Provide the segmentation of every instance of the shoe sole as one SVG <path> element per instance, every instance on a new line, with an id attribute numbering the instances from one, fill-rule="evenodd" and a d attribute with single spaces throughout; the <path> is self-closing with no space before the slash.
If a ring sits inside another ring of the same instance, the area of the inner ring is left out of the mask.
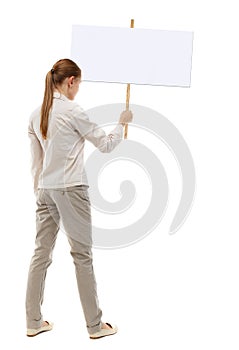
<path id="1" fill-rule="evenodd" d="M 27 334 L 28 337 L 34 337 L 42 333 L 44 333 L 49 331 L 51 330 L 43 330 L 41 331 L 37 332 L 39 333 L 33 334 Z"/>
<path id="2" fill-rule="evenodd" d="M 90 335 L 90 339 L 99 339 L 104 337 L 113 335 L 117 333 L 117 330 L 116 332 L 102 335 L 95 337 L 91 337 Z"/>

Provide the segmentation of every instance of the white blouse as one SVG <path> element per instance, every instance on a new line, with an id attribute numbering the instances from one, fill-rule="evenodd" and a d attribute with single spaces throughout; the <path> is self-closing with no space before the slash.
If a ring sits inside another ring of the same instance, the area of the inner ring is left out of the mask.
<path id="1" fill-rule="evenodd" d="M 47 140 L 43 140 L 40 130 L 40 107 L 32 113 L 29 121 L 28 134 L 30 138 L 31 146 L 31 169 L 34 185 L 34 193 L 39 188 L 62 188 L 77 185 L 88 185 L 87 177 L 84 168 L 84 147 L 85 139 L 91 142 L 102 152 L 111 152 L 121 141 L 123 137 L 123 128 L 122 124 L 118 124 L 108 135 L 95 123 L 91 122 L 86 114 L 78 104 L 70 100 L 65 96 L 55 91 L 54 95 L 52 108 L 48 122 Z"/>

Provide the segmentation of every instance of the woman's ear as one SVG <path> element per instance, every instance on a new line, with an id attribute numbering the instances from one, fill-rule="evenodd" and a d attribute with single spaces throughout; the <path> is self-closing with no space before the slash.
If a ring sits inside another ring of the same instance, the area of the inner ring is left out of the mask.
<path id="1" fill-rule="evenodd" d="M 69 87 L 73 85 L 74 79 L 76 77 L 72 76 L 68 78 L 68 85 Z"/>

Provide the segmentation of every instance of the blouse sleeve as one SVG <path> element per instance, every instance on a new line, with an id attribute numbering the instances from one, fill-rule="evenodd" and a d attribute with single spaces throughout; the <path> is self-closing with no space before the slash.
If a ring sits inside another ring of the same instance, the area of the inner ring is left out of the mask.
<path id="1" fill-rule="evenodd" d="M 81 107 L 77 106 L 73 111 L 74 119 L 74 126 L 77 131 L 86 139 L 91 142 L 94 146 L 104 153 L 108 153 L 112 151 L 122 140 L 123 136 L 123 128 L 122 124 L 117 124 L 117 126 L 107 135 L 104 130 L 95 123 L 89 120 L 89 118 L 85 112 L 83 111 Z"/>
<path id="2" fill-rule="evenodd" d="M 33 178 L 34 192 L 36 194 L 38 188 L 38 184 L 39 176 L 42 170 L 43 158 L 43 151 L 40 142 L 35 133 L 32 124 L 31 120 L 30 120 L 28 128 L 28 135 L 30 139 L 30 143 L 31 163 L 31 173 Z"/>

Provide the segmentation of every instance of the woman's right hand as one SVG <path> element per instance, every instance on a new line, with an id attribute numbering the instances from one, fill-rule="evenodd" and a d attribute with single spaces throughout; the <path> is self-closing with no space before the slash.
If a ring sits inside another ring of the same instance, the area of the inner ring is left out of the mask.
<path id="1" fill-rule="evenodd" d="M 123 125 L 124 127 L 124 125 L 129 123 L 132 122 L 133 116 L 132 112 L 128 110 L 126 110 L 122 112 L 120 116 L 119 123 Z"/>

